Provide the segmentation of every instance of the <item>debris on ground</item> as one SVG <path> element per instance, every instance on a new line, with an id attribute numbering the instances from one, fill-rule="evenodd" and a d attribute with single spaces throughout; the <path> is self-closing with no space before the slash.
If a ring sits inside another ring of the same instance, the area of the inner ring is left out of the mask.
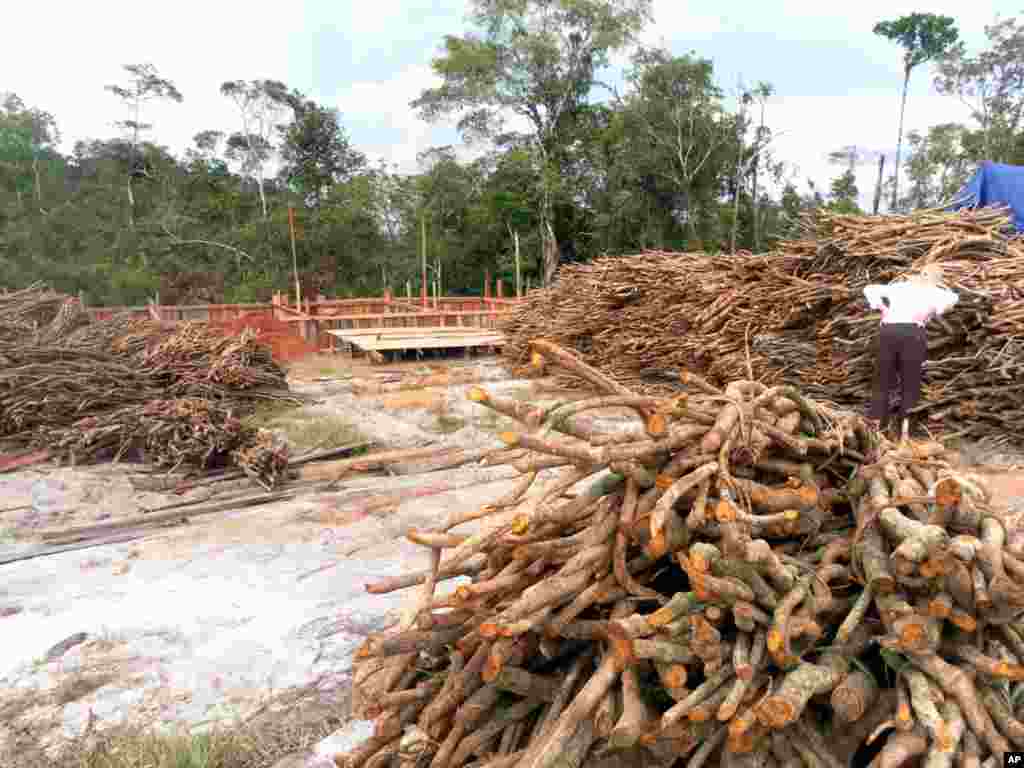
<path id="1" fill-rule="evenodd" d="M 809 398 L 796 387 L 735 380 L 722 390 L 692 374 L 675 398 L 639 395 L 551 343 L 539 341 L 526 350 L 599 391 L 595 398 L 543 408 L 473 389 L 474 402 L 517 420 L 521 427 L 504 435 L 522 479 L 507 496 L 473 513 L 453 514 L 433 530 L 409 529 L 407 537 L 431 551 L 431 568 L 366 586 L 370 593 L 416 590 L 398 625 L 370 637 L 356 653 L 353 702 L 356 716 L 376 719 L 372 736 L 334 760 L 340 768 L 382 765 L 509 768 L 597 765 L 747 765 L 843 766 L 858 749 L 871 749 L 877 766 L 897 766 L 919 757 L 929 766 L 996 765 L 1007 751 L 1024 748 L 1024 621 L 1024 550 L 1007 545 L 1007 533 L 981 478 L 954 471 L 939 443 L 892 444 L 858 417 Z M 613 432 L 599 428 L 593 412 L 626 407 L 637 414 L 631 425 Z M 484 527 L 472 536 L 453 532 L 467 520 L 483 520 Z M 438 596 L 437 583 L 463 576 L 472 580 Z"/>
<path id="2" fill-rule="evenodd" d="M 284 372 L 249 330 L 233 338 L 193 322 L 170 326 L 120 315 L 93 323 L 78 300 L 36 285 L 27 289 L 0 295 L 0 436 L 5 444 L 25 449 L 41 449 L 76 463 L 135 458 L 172 471 L 179 468 L 208 469 L 233 463 L 269 489 L 278 483 L 288 462 L 287 448 L 242 421 L 258 401 L 276 400 L 298 405 L 303 399 L 289 392 Z"/>
<path id="3" fill-rule="evenodd" d="M 514 370 L 529 370 L 529 342 L 542 337 L 578 352 L 591 365 L 638 391 L 668 394 L 678 386 L 678 370 L 694 371 L 717 385 L 748 377 L 768 384 L 789 383 L 821 401 L 862 409 L 871 397 L 878 320 L 863 298 L 865 285 L 900 279 L 928 264 L 941 264 L 945 283 L 959 295 L 959 304 L 928 327 L 929 360 L 925 365 L 921 412 L 948 433 L 1005 445 L 1024 430 L 1024 411 L 1018 407 L 1014 388 L 1024 374 L 1024 303 L 1024 241 L 1003 235 L 1010 218 L 1004 210 L 990 208 L 952 213 L 925 211 L 902 215 L 864 217 L 823 212 L 804 220 L 804 238 L 779 244 L 774 252 L 759 255 L 650 252 L 634 256 L 607 256 L 586 264 L 564 265 L 552 287 L 533 292 L 514 308 L 505 328 L 504 358 Z"/>

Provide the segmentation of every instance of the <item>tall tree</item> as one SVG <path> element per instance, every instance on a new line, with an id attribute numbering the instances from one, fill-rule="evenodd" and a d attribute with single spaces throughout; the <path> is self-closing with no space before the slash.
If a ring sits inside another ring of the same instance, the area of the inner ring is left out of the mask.
<path id="1" fill-rule="evenodd" d="M 362 153 L 353 148 L 340 120 L 340 115 L 336 109 L 324 107 L 311 100 L 296 100 L 293 105 L 293 120 L 280 130 L 284 138 L 281 152 L 283 163 L 281 176 L 314 207 L 319 207 L 333 184 L 348 180 L 365 166 L 366 158 Z"/>
<path id="2" fill-rule="evenodd" d="M 243 172 L 255 178 L 263 216 L 268 216 L 264 170 L 273 148 L 273 140 L 277 135 L 290 107 L 294 106 L 296 96 L 282 82 L 271 80 L 236 80 L 224 82 L 219 91 L 234 102 L 240 113 L 242 130 L 230 137 L 229 143 L 244 154 Z"/>
<path id="3" fill-rule="evenodd" d="M 940 57 L 957 42 L 959 35 L 954 18 L 928 13 L 914 13 L 894 20 L 880 22 L 873 28 L 873 32 L 900 45 L 904 49 L 903 61 L 904 73 L 899 120 L 898 139 L 894 175 L 894 186 L 892 202 L 893 209 L 897 209 L 900 165 L 905 111 L 910 75 L 915 67 Z"/>
<path id="4" fill-rule="evenodd" d="M 830 189 L 831 208 L 841 212 L 859 212 L 857 201 L 859 194 L 857 186 L 855 173 L 852 168 L 849 168 L 831 182 Z"/>
<path id="5" fill-rule="evenodd" d="M 962 42 L 952 47 L 939 63 L 935 86 L 940 93 L 954 95 L 969 107 L 980 128 L 980 145 L 982 156 L 974 159 L 1001 162 L 1018 162 L 1023 158 L 1016 157 L 1016 146 L 1024 118 L 1024 27 L 1019 26 L 1016 19 L 1010 18 L 984 28 L 990 47 L 974 55 L 968 55 Z"/>
<path id="6" fill-rule="evenodd" d="M 20 204 L 23 200 L 23 192 L 32 188 L 37 209 L 44 214 L 42 192 L 41 167 L 44 157 L 54 155 L 60 137 L 54 116 L 48 112 L 35 108 L 28 108 L 16 94 L 9 93 L 4 95 L 3 101 L 0 105 L 0 171 L 11 178 Z"/>
<path id="7" fill-rule="evenodd" d="M 559 259 L 555 230 L 555 183 L 567 162 L 569 138 L 594 86 L 596 73 L 607 64 L 611 53 L 628 46 L 649 16 L 651 0 L 473 0 L 471 16 L 475 29 L 461 36 L 446 36 L 443 53 L 431 63 L 434 70 L 444 81 L 439 87 L 425 90 L 411 105 L 427 120 L 458 113 L 460 130 L 468 137 L 494 137 L 503 131 L 508 117 L 516 116 L 530 125 L 529 143 L 539 157 L 542 168 L 540 226 L 544 241 L 546 279 L 552 279 Z"/>
<path id="8" fill-rule="evenodd" d="M 721 180 L 737 127 L 724 110 L 721 89 L 715 84 L 712 61 L 688 55 L 674 56 L 667 50 L 642 48 L 633 55 L 633 65 L 626 77 L 631 89 L 621 107 L 626 130 L 634 142 L 626 144 L 634 166 L 665 182 L 671 193 L 671 205 L 688 229 L 692 238 L 696 238 L 699 200 L 713 199 L 718 195 L 708 194 Z"/>
<path id="9" fill-rule="evenodd" d="M 151 129 L 153 124 L 141 122 L 141 112 L 143 104 L 155 100 L 170 100 L 180 104 L 184 98 L 172 81 L 160 76 L 154 64 L 140 64 L 124 65 L 123 68 L 129 75 L 126 85 L 107 85 L 104 89 L 115 95 L 129 110 L 129 118 L 117 123 L 128 133 L 131 152 L 130 160 L 131 164 L 127 175 L 126 190 L 129 203 L 129 227 L 134 230 L 135 226 L 135 199 L 132 183 L 133 176 L 143 176 L 147 173 L 138 152 L 141 133 Z"/>
<path id="10" fill-rule="evenodd" d="M 765 116 L 768 99 L 775 94 L 774 86 L 768 82 L 760 81 L 750 92 L 759 109 L 759 122 L 754 141 L 756 147 L 766 146 L 770 139 L 771 133 L 765 122 Z M 762 153 L 758 152 L 754 155 L 752 173 L 752 187 L 751 196 L 753 207 L 753 247 L 755 252 L 760 252 L 761 234 L 761 224 L 760 201 L 758 186 L 758 175 L 763 163 Z"/>

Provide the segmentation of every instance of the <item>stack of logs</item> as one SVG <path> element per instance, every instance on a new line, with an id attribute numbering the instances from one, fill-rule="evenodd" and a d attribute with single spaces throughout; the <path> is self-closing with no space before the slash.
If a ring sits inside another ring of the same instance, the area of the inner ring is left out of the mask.
<path id="1" fill-rule="evenodd" d="M 410 530 L 407 537 L 430 551 L 429 569 L 366 587 L 371 594 L 416 587 L 416 595 L 394 628 L 368 639 L 356 653 L 355 713 L 376 719 L 372 738 L 334 760 L 339 767 L 523 768 L 702 765 L 831 768 L 854 764 L 891 768 L 921 760 L 928 768 L 998 766 L 1011 748 L 1024 748 L 1024 724 L 1018 718 L 1024 697 L 1024 553 L 1008 546 L 1006 530 L 981 479 L 954 471 L 938 443 L 892 445 L 857 417 L 809 400 L 794 388 L 736 381 L 721 391 L 695 376 L 683 376 L 687 392 L 670 399 L 638 396 L 553 344 L 532 344 L 535 365 L 554 365 L 596 387 L 599 396 L 544 408 L 472 390 L 473 401 L 519 421 L 521 430 L 504 435 L 522 479 L 505 497 L 472 513 L 453 514 L 433 531 Z M 617 431 L 592 416 L 598 409 L 626 415 Z M 481 527 L 474 533 L 455 532 L 471 520 Z M 461 577 L 447 593 L 437 585 Z"/>
<path id="2" fill-rule="evenodd" d="M 645 253 L 633 256 L 609 256 L 561 267 L 556 282 L 519 302 L 504 325 L 503 359 L 515 370 L 529 369 L 529 342 L 539 336 L 579 352 L 589 364 L 630 387 L 651 394 L 672 393 L 676 379 L 661 375 L 685 367 L 721 386 L 740 377 L 796 386 L 808 396 L 849 408 L 862 407 L 872 396 L 879 314 L 869 308 L 862 291 L 868 284 L 898 281 L 928 265 L 941 265 L 946 283 L 960 298 L 952 310 L 928 325 L 928 357 L 919 412 L 940 428 L 999 446 L 1024 431 L 1024 411 L 1014 391 L 1024 372 L 1024 240 L 1003 233 L 1011 219 L 1003 209 L 980 209 L 955 212 L 919 211 L 907 216 L 861 217 L 819 211 L 805 221 L 805 235 L 766 254 Z"/>

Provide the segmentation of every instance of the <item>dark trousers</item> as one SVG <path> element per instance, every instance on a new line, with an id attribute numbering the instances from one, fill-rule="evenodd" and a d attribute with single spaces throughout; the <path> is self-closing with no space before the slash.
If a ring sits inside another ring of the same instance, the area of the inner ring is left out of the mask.
<path id="1" fill-rule="evenodd" d="M 898 377 L 902 382 L 900 403 L 897 415 L 901 421 L 920 399 L 922 376 L 922 367 L 927 355 L 927 340 L 925 328 L 912 323 L 880 324 L 878 364 L 874 397 L 869 417 L 879 420 L 884 427 L 888 423 L 890 397 L 896 386 Z"/>

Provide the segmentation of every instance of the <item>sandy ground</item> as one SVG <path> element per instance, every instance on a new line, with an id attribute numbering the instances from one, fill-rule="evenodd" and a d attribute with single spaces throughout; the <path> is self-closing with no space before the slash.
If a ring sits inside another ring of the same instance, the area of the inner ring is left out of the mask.
<path id="1" fill-rule="evenodd" d="M 505 493 L 513 485 L 511 468 L 473 466 L 430 474 L 346 479 L 336 491 L 257 508 L 196 518 L 190 524 L 155 531 L 144 539 L 0 565 L 0 632 L 4 638 L 0 664 L 0 755 L 25 728 L 48 745 L 79 734 L 93 718 L 97 730 L 123 721 L 202 728 L 213 722 L 251 714 L 285 691 L 314 687 L 327 696 L 343 696 L 350 679 L 352 652 L 368 634 L 388 627 L 412 590 L 383 595 L 366 594 L 364 583 L 427 566 L 426 553 L 403 538 L 409 526 L 428 526 L 453 510 L 473 510 Z M 495 447 L 506 422 L 465 398 L 469 384 L 376 395 L 354 395 L 352 381 L 423 372 L 424 365 L 351 366 L 336 360 L 314 360 L 293 370 L 293 386 L 320 399 L 306 413 L 349 419 L 368 439 L 396 448 L 432 443 L 457 447 Z M 40 467 L 0 476 L 0 557 L 32 548 L 31 533 L 40 526 L 75 525 L 137 514 L 183 498 L 141 488 L 132 468 L 107 466 L 81 469 Z M 562 398 L 539 382 L 507 380 L 493 360 L 452 362 L 451 367 L 474 366 L 490 391 L 534 399 Z M 367 724 L 354 722 L 291 765 L 314 766 L 366 735 Z M 991 473 L 990 480 L 1010 512 L 1019 513 L 1024 495 L 1024 472 Z M 369 512 L 366 500 L 377 493 L 447 486 L 451 489 Z M 1004 465 L 1018 463 L 1013 456 L 1000 458 Z"/>

